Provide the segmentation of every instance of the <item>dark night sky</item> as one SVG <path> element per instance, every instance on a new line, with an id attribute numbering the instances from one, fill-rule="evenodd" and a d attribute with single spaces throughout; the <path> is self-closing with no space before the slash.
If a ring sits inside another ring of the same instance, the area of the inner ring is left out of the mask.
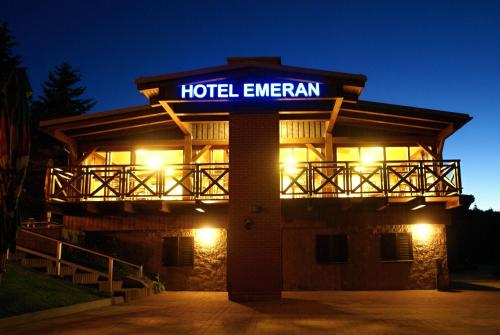
<path id="1" fill-rule="evenodd" d="M 52 68 L 65 61 L 80 69 L 88 96 L 99 101 L 94 110 L 99 111 L 147 103 L 145 98 L 137 92 L 133 80 L 140 76 L 154 75 L 223 64 L 227 56 L 281 55 L 283 64 L 363 74 L 369 78 L 361 99 L 470 113 L 475 119 L 449 139 L 445 146 L 445 158 L 462 158 L 464 192 L 475 195 L 478 207 L 500 210 L 499 181 L 500 163 L 500 139 L 498 107 L 500 103 L 500 1 L 262 1 L 162 1 L 157 4 L 153 1 L 0 1 L 0 20 L 6 19 L 19 45 L 16 51 L 22 56 L 36 94 L 40 92 L 40 85 Z"/>

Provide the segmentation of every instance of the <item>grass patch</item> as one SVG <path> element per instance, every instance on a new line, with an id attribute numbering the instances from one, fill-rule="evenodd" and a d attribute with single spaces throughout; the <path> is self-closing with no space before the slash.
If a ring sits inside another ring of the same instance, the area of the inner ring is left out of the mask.
<path id="1" fill-rule="evenodd" d="M 96 289 L 73 284 L 67 279 L 56 278 L 44 273 L 22 267 L 17 263 L 7 262 L 7 271 L 4 275 L 2 285 L 0 288 L 0 318 L 32 312 L 52 308 L 66 306 L 100 299 L 108 297 L 108 293 L 100 292 Z"/>

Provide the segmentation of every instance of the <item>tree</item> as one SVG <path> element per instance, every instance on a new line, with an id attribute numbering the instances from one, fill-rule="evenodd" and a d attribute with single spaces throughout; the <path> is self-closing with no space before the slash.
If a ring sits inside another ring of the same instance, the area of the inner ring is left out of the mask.
<path id="1" fill-rule="evenodd" d="M 31 88 L 24 69 L 20 67 L 21 58 L 13 53 L 13 49 L 16 44 L 11 36 L 6 23 L 1 23 L 0 28 L 0 284 L 6 268 L 6 256 L 8 250 L 15 247 L 17 229 L 20 225 L 19 201 L 29 159 L 30 143 L 29 99 L 31 95 Z"/>
<path id="2" fill-rule="evenodd" d="M 6 22 L 3 22 L 0 26 L 0 81 L 4 83 L 6 82 L 7 78 L 12 72 L 15 69 L 21 65 L 21 58 L 19 55 L 15 55 L 13 49 L 17 44 L 11 35 Z"/>
<path id="3" fill-rule="evenodd" d="M 64 63 L 49 72 L 48 78 L 42 85 L 42 94 L 33 102 L 32 111 L 32 153 L 25 187 L 31 191 L 23 194 L 22 206 L 25 218 L 33 218 L 44 221 L 46 211 L 44 197 L 44 189 L 46 170 L 50 165 L 66 165 L 67 155 L 63 144 L 44 133 L 38 127 L 39 121 L 48 119 L 80 115 L 90 110 L 97 103 L 92 99 L 82 98 L 87 88 L 80 86 L 81 76 L 79 70 L 72 68 L 68 63 Z"/>
<path id="4" fill-rule="evenodd" d="M 86 88 L 82 86 L 76 86 L 81 80 L 81 76 L 79 70 L 73 68 L 67 63 L 63 63 L 53 71 L 49 72 L 48 80 L 42 84 L 43 93 L 33 105 L 33 112 L 36 119 L 40 120 L 79 115 L 86 113 L 97 103 L 91 99 L 82 99 L 81 96 L 85 93 Z"/>

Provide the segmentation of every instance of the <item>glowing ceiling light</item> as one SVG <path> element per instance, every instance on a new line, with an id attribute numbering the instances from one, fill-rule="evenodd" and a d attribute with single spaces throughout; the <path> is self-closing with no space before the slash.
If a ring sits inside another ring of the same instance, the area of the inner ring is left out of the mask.
<path id="1" fill-rule="evenodd" d="M 168 176 L 173 176 L 174 174 L 174 169 L 170 167 L 167 167 L 165 171 Z"/>
<path id="2" fill-rule="evenodd" d="M 418 198 L 413 201 L 412 200 L 411 206 L 413 207 L 409 208 L 413 211 L 420 209 L 426 206 L 425 198 L 423 197 L 418 197 Z"/>
<path id="3" fill-rule="evenodd" d="M 414 240 L 421 242 L 427 242 L 431 239 L 434 234 L 435 233 L 434 228 L 431 224 L 423 223 L 420 223 L 412 225 L 412 236 Z"/>
<path id="4" fill-rule="evenodd" d="M 141 149 L 137 150 L 134 152 L 139 155 L 142 155 L 147 153 L 147 150 Z"/>
<path id="5" fill-rule="evenodd" d="M 285 170 L 287 174 L 292 174 L 296 172 L 296 169 L 297 161 L 293 156 L 289 156 L 285 158 Z"/>
<path id="6" fill-rule="evenodd" d="M 194 208 L 197 212 L 204 213 L 206 212 L 205 207 L 204 205 L 203 207 L 203 203 L 199 200 L 197 200 L 196 199 Z"/>
<path id="7" fill-rule="evenodd" d="M 147 156 L 146 162 L 147 166 L 152 169 L 158 169 L 162 166 L 162 162 L 160 158 L 156 156 L 149 156 L 148 158 Z"/>
<path id="8" fill-rule="evenodd" d="M 375 162 L 375 157 L 373 155 L 369 154 L 365 155 L 363 155 L 362 160 L 361 158 L 362 163 L 367 164 L 371 164 Z"/>

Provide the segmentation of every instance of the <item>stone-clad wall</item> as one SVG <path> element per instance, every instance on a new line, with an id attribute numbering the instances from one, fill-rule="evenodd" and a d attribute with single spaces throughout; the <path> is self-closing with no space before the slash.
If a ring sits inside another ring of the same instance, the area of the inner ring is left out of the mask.
<path id="1" fill-rule="evenodd" d="M 389 211 L 382 213 L 375 211 L 348 211 L 344 213 L 338 213 L 333 217 L 326 215 L 311 215 L 307 218 L 291 218 L 285 219 L 283 231 L 283 262 L 284 290 L 379 289 L 432 289 L 436 287 L 436 259 L 441 259 L 446 270 L 446 261 L 447 257 L 445 227 L 449 219 L 446 212 L 429 210 L 418 213 L 403 211 Z M 392 232 L 412 232 L 412 224 L 423 222 L 424 217 L 433 229 L 432 237 L 427 241 L 421 241 L 413 233 L 413 261 L 385 262 L 380 261 L 380 234 Z M 349 262 L 342 264 L 317 264 L 315 256 L 315 235 L 320 234 L 338 234 L 343 233 L 348 234 L 349 254 Z M 445 280 L 448 275 L 445 271 Z"/>
<path id="2" fill-rule="evenodd" d="M 100 234 L 106 237 L 117 250 L 113 250 L 120 258 L 144 265 L 144 270 L 149 273 L 159 273 L 162 280 L 165 284 L 167 290 L 205 290 L 226 291 L 227 253 L 227 214 L 195 214 L 193 215 L 172 215 L 163 217 L 143 216 L 113 217 L 65 217 L 65 226 L 71 230 L 90 231 L 88 238 Z M 162 248 L 163 238 L 168 236 L 194 236 L 194 266 L 164 267 L 162 260 Z M 214 237 L 213 244 L 207 245 L 200 237 L 198 231 L 211 226 Z"/>
<path id="3" fill-rule="evenodd" d="M 195 290 L 222 291 L 226 290 L 226 265 L 227 261 L 226 242 L 226 230 L 222 228 L 214 228 L 214 243 L 207 247 L 198 237 L 197 229 L 168 229 L 164 231 L 152 232 L 117 232 L 112 235 L 118 240 L 122 250 L 122 254 L 129 253 L 128 259 L 133 259 L 142 260 L 146 271 L 153 272 L 158 272 L 165 285 L 167 290 Z M 194 236 L 194 266 L 181 266 L 167 267 L 162 264 L 162 248 L 163 238 L 169 236 Z"/>
<path id="4" fill-rule="evenodd" d="M 308 212 L 305 207 L 298 204 L 284 208 L 282 223 L 283 290 L 378 289 L 433 289 L 436 285 L 436 259 L 442 259 L 445 270 L 447 257 L 445 227 L 449 222 L 449 213 L 443 209 L 431 206 L 417 211 L 410 211 L 401 206 L 378 211 L 358 205 L 346 210 L 317 207 Z M 170 216 L 166 219 L 142 217 L 133 217 L 123 218 L 127 230 L 119 231 L 122 219 L 115 218 L 109 222 L 106 217 L 92 218 L 93 228 L 101 224 L 108 230 L 101 233 L 116 239 L 119 255 L 126 259 L 144 264 L 146 272 L 159 272 L 168 290 L 226 290 L 227 256 L 227 214 L 213 215 L 208 221 L 206 216 Z M 422 242 L 413 235 L 413 262 L 381 262 L 380 257 L 380 234 L 387 232 L 411 232 L 413 223 L 429 222 L 434 229 L 434 233 L 429 241 Z M 162 263 L 162 239 L 167 236 L 195 236 L 195 254 L 194 267 L 165 267 Z M 315 251 L 315 235 L 320 234 L 335 234 L 347 233 L 349 243 L 349 261 L 344 264 L 316 264 Z M 207 222 L 217 231 L 215 243 L 209 248 L 204 248 L 196 235 L 200 228 L 205 227 Z M 78 228 L 84 230 L 86 219 L 73 217 L 68 221 L 73 229 Z M 151 230 L 138 230 L 142 223 Z M 448 272 L 444 271 L 445 278 Z"/>

